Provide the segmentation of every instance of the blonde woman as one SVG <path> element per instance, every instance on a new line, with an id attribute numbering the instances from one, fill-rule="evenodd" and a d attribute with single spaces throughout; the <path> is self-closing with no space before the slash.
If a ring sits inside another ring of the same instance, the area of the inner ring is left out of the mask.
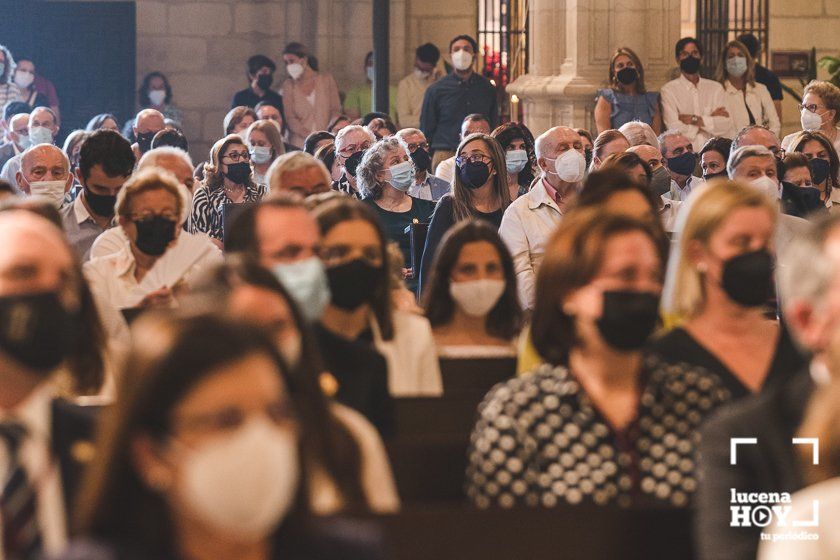
<path id="1" fill-rule="evenodd" d="M 770 94 L 765 85 L 755 82 L 755 61 L 744 44 L 738 41 L 730 41 L 723 51 L 719 60 L 716 77 L 724 88 L 725 107 L 730 116 L 731 127 L 729 132 L 725 137 L 734 138 L 742 128 L 752 125 L 762 125 L 778 136 L 782 127 Z"/>
<path id="2" fill-rule="evenodd" d="M 658 135 L 662 130 L 662 122 L 659 105 L 659 93 L 646 91 L 644 79 L 644 69 L 638 56 L 629 48 L 621 47 L 614 52 L 610 61 L 609 74 L 609 87 L 599 90 L 596 96 L 596 105 L 594 114 L 598 134 L 610 129 L 617 129 L 632 121 L 640 121 L 650 125 Z"/>
<path id="3" fill-rule="evenodd" d="M 244 135 L 248 146 L 250 156 L 254 182 L 259 185 L 268 187 L 268 171 L 271 165 L 277 158 L 286 153 L 280 129 L 276 122 L 269 120 L 258 120 L 249 126 Z"/>
<path id="4" fill-rule="evenodd" d="M 695 194 L 679 242 L 678 254 L 673 256 L 676 273 L 671 305 L 681 324 L 655 342 L 653 350 L 669 362 L 684 362 L 705 368 L 717 374 L 736 399 L 758 392 L 771 383 L 798 371 L 806 363 L 795 347 L 784 325 L 767 316 L 776 312 L 766 305 L 774 299 L 774 239 L 778 217 L 777 204 L 759 190 L 739 182 L 719 180 Z"/>
<path id="5" fill-rule="evenodd" d="M 483 133 L 474 133 L 463 139 L 456 153 L 452 192 L 443 196 L 438 202 L 430 223 L 422 258 L 420 285 L 421 291 L 424 278 L 429 272 L 438 247 L 444 235 L 452 225 L 469 218 L 482 219 L 492 224 L 497 230 L 500 226 L 504 212 L 511 202 L 508 186 L 506 159 L 500 144 L 492 137 Z"/>

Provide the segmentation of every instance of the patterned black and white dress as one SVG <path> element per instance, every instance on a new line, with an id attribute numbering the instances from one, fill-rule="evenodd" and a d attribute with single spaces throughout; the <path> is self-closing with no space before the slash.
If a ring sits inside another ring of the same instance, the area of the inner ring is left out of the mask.
<path id="1" fill-rule="evenodd" d="M 711 411 L 730 399 L 729 392 L 714 374 L 683 364 L 667 364 L 652 356 L 645 359 L 641 379 L 643 385 L 637 416 L 626 428 L 616 431 L 592 402 L 574 376 L 564 367 L 543 366 L 531 374 L 499 384 L 489 392 L 479 409 L 479 418 L 472 434 L 467 473 L 467 493 L 472 502 L 480 508 L 549 507 L 565 503 L 617 504 L 624 507 L 655 504 L 682 507 L 687 505 L 696 487 L 695 452 L 699 436 L 698 428 Z"/>
<path id="2" fill-rule="evenodd" d="M 211 237 L 219 240 L 223 240 L 223 213 L 224 205 L 233 202 L 227 195 L 224 188 L 220 187 L 212 190 L 202 184 L 195 192 L 193 199 L 189 231 L 193 233 L 204 233 Z M 265 185 L 251 185 L 246 188 L 245 196 L 243 202 L 258 202 L 268 193 Z"/>

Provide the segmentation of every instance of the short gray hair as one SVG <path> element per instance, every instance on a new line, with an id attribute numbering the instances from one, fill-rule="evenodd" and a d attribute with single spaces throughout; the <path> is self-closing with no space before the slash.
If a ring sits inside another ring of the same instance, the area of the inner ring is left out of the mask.
<path id="1" fill-rule="evenodd" d="M 195 167 L 189 154 L 182 149 L 172 146 L 163 146 L 153 149 L 145 153 L 140 159 L 137 165 L 137 171 L 149 166 L 157 166 L 157 160 L 161 157 L 172 157 L 180 159 L 191 168 Z"/>
<path id="2" fill-rule="evenodd" d="M 378 141 L 366 150 L 357 169 L 357 183 L 363 196 L 368 197 L 375 200 L 381 197 L 383 188 L 377 177 L 385 168 L 385 160 L 390 153 L 398 149 L 406 150 L 403 143 L 399 139 L 392 137 L 388 137 Z"/>
<path id="3" fill-rule="evenodd" d="M 372 142 L 376 140 L 375 136 L 370 130 L 365 127 L 358 125 L 350 125 L 343 128 L 336 134 L 335 141 L 336 147 L 338 150 L 338 147 L 346 136 L 354 132 L 361 132 L 368 136 Z"/>
<path id="4" fill-rule="evenodd" d="M 651 126 L 646 123 L 639 121 L 631 121 L 623 125 L 618 129 L 627 139 L 631 146 L 644 145 L 649 145 L 660 150 L 660 144 Z"/>
<path id="5" fill-rule="evenodd" d="M 749 125 L 739 130 L 735 136 L 732 142 L 731 149 L 734 150 L 742 146 L 743 139 L 746 135 L 755 130 L 761 130 L 766 132 L 775 137 L 777 136 L 765 126 L 756 124 L 757 125 Z"/>
<path id="6" fill-rule="evenodd" d="M 296 150 L 284 154 L 275 159 L 267 171 L 267 175 L 270 192 L 278 192 L 285 189 L 281 183 L 283 174 L 307 168 L 316 168 L 323 176 L 326 184 L 331 184 L 332 180 L 329 172 L 321 161 L 304 151 Z"/>
<path id="7" fill-rule="evenodd" d="M 785 252 L 785 266 L 779 267 L 778 274 L 779 289 L 783 305 L 798 300 L 804 300 L 815 306 L 820 306 L 829 292 L 834 278 L 838 271 L 836 263 L 825 255 L 825 242 L 834 229 L 840 226 L 840 213 L 823 216 L 808 223 L 807 227 L 795 237 L 791 241 Z"/>
<path id="8" fill-rule="evenodd" d="M 729 178 L 733 178 L 736 170 L 743 160 L 749 157 L 768 157 L 775 160 L 775 155 L 767 147 L 756 145 L 752 145 L 750 146 L 743 146 L 731 152 L 727 163 L 727 171 Z"/>
<path id="9" fill-rule="evenodd" d="M 667 151 L 666 144 L 665 140 L 670 137 L 679 136 L 685 136 L 680 130 L 675 129 L 671 129 L 665 131 L 661 133 L 657 139 L 659 146 L 660 151 L 662 156 L 665 157 Z"/>
<path id="10" fill-rule="evenodd" d="M 535 139 L 535 154 L 537 158 L 544 157 L 546 153 L 555 151 L 558 143 L 555 138 L 555 133 L 562 129 L 568 130 L 579 137 L 579 134 L 572 128 L 564 126 L 556 126 L 547 130 Z"/>

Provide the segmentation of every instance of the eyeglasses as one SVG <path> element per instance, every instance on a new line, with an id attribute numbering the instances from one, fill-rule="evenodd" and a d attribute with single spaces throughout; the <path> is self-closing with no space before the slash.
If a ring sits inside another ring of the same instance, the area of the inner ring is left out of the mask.
<path id="1" fill-rule="evenodd" d="M 143 222 L 159 217 L 175 222 L 179 221 L 176 213 L 171 211 L 165 211 L 160 213 L 156 213 L 151 211 L 147 211 L 140 214 L 131 214 L 130 217 L 132 222 Z"/>
<path id="2" fill-rule="evenodd" d="M 425 150 L 429 150 L 429 146 L 428 142 L 423 142 L 421 143 L 412 143 L 407 145 L 409 151 L 413 153 L 416 149 L 421 148 Z"/>
<path id="3" fill-rule="evenodd" d="M 781 149 L 780 147 L 774 146 L 769 148 L 768 148 L 773 154 L 777 159 L 783 159 L 785 156 L 785 150 Z"/>
<path id="4" fill-rule="evenodd" d="M 488 164 L 493 162 L 491 157 L 481 154 L 474 154 L 467 156 L 460 156 L 456 157 L 455 162 L 458 167 L 465 163 L 475 163 L 479 162 Z"/>
<path id="5" fill-rule="evenodd" d="M 811 104 L 805 105 L 806 104 L 801 104 L 798 106 L 800 110 L 807 110 L 812 113 L 816 113 L 816 111 L 822 108 L 815 104 Z"/>
<path id="6" fill-rule="evenodd" d="M 232 162 L 237 163 L 235 162 L 243 161 L 248 162 L 251 158 L 250 153 L 246 151 L 241 153 L 237 152 L 232 152 L 223 157 L 222 159 L 228 159 Z"/>
<path id="7" fill-rule="evenodd" d="M 372 144 L 368 141 L 358 145 L 350 145 L 345 147 L 341 149 L 338 153 L 344 157 L 348 157 L 359 151 L 367 150 Z"/>

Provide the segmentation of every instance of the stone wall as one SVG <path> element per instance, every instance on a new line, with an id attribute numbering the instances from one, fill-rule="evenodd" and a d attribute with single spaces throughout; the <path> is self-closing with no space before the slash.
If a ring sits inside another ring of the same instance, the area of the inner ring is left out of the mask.
<path id="1" fill-rule="evenodd" d="M 183 110 L 185 131 L 190 139 L 193 158 L 206 158 L 212 143 L 222 135 L 222 121 L 234 92 L 247 86 L 244 61 L 253 54 L 263 53 L 274 59 L 281 68 L 274 77 L 277 88 L 285 77 L 280 60 L 280 52 L 288 41 L 299 41 L 307 45 L 318 58 L 321 68 L 332 73 L 343 91 L 364 80 L 363 61 L 365 54 L 372 49 L 372 1 L 368 0 L 137 0 L 137 83 L 148 71 L 159 70 L 168 75 L 174 90 L 176 104 Z M 445 51 L 452 36 L 465 32 L 475 34 L 477 3 L 473 0 L 391 0 L 391 82 L 396 83 L 412 69 L 415 46 L 431 40 Z"/>

